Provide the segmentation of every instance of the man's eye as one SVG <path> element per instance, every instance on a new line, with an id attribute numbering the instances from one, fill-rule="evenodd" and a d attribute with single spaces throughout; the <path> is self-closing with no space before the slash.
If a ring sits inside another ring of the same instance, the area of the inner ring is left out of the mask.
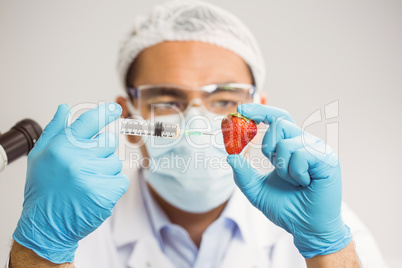
<path id="1" fill-rule="evenodd" d="M 212 105 L 215 107 L 220 108 L 230 108 L 236 106 L 237 106 L 237 102 L 229 100 L 217 100 L 219 101 L 214 101 Z"/>
<path id="2" fill-rule="evenodd" d="M 182 102 L 172 101 L 166 101 L 164 102 L 158 102 L 152 103 L 150 104 L 150 108 L 154 107 L 155 108 L 161 109 L 175 107 L 179 109 L 185 108 L 183 107 L 185 106 Z"/>

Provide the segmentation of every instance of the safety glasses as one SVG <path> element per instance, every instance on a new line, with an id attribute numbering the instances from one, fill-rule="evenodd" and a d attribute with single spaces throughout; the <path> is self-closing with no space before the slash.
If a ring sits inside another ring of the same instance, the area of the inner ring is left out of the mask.
<path id="1" fill-rule="evenodd" d="M 193 105 L 195 99 L 199 99 L 208 111 L 218 114 L 226 114 L 236 112 L 236 107 L 242 103 L 252 102 L 255 91 L 255 86 L 251 84 L 235 83 L 226 83 L 222 84 L 214 84 L 198 87 L 187 87 L 179 85 L 169 84 L 164 84 L 142 85 L 136 88 L 132 87 L 128 87 L 128 94 L 141 114 L 144 118 L 148 118 L 152 112 L 155 116 L 164 115 L 180 112 L 185 112 L 189 105 Z"/>

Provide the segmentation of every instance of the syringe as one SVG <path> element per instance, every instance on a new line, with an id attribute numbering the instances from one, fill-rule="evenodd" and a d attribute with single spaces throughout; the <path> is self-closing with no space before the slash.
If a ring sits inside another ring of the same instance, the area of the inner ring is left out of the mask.
<path id="1" fill-rule="evenodd" d="M 179 124 L 174 124 L 159 122 L 148 122 L 140 120 L 132 119 L 119 119 L 119 130 L 121 134 L 129 135 L 146 136 L 155 136 L 159 137 L 172 138 L 176 139 L 181 132 L 185 135 L 212 135 L 212 133 L 207 133 L 198 131 L 190 130 L 180 130 Z"/>

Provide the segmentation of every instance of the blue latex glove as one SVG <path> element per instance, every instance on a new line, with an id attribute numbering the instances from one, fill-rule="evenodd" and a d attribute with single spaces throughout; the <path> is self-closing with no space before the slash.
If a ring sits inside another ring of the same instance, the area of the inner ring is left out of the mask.
<path id="1" fill-rule="evenodd" d="M 270 125 L 263 139 L 262 146 L 262 152 L 271 162 L 276 169 L 267 174 L 262 174 L 253 168 L 245 158 L 239 155 L 229 155 L 227 161 L 233 168 L 235 182 L 251 203 L 257 208 L 271 221 L 293 235 L 295 245 L 301 254 L 306 258 L 333 253 L 346 247 L 352 240 L 350 230 L 344 223 L 341 216 L 341 203 L 342 195 L 341 170 L 337 155 L 320 139 L 301 130 L 293 121 L 287 112 L 274 107 L 257 104 L 242 104 L 236 110 L 246 117 L 254 120 L 258 123 L 262 122 Z"/>
<path id="2" fill-rule="evenodd" d="M 67 128 L 66 124 L 69 111 L 68 104 L 59 105 L 57 112 L 51 122 L 47 125 L 38 141 L 28 156 L 28 164 L 24 197 L 23 210 L 13 237 L 16 242 L 32 250 L 38 255 L 54 263 L 72 262 L 79 240 L 91 233 L 109 217 L 115 204 L 128 188 L 128 178 L 121 173 L 122 164 L 115 152 L 117 145 L 117 139 L 114 133 L 101 133 L 92 139 L 102 128 L 119 117 L 121 113 L 121 107 L 114 103 L 101 105 L 83 114 Z"/>

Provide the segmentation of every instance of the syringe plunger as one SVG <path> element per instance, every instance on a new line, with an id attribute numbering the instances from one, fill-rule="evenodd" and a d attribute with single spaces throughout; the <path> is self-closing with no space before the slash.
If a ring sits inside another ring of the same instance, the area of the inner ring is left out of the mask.
<path id="1" fill-rule="evenodd" d="M 178 124 L 173 124 L 158 122 L 149 122 L 132 119 L 120 119 L 120 133 L 127 135 L 148 136 L 152 136 L 170 138 L 175 138 L 179 135 L 180 129 Z"/>

